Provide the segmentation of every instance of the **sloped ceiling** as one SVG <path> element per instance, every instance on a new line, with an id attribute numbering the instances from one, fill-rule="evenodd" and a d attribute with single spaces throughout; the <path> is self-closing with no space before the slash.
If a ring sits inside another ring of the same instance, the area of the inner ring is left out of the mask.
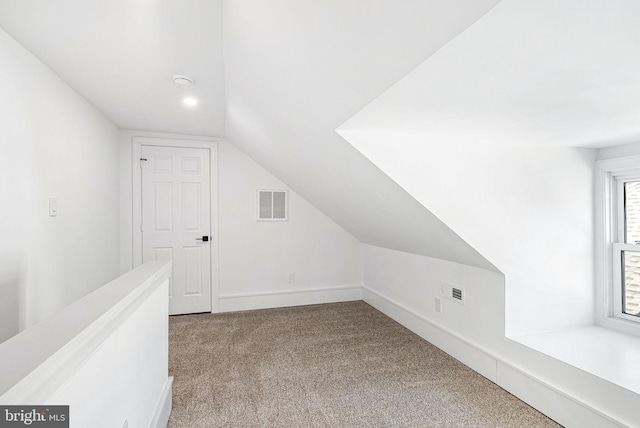
<path id="1" fill-rule="evenodd" d="M 363 242 L 403 251 L 426 255 L 489 269 L 493 266 L 334 132 L 339 125 L 491 9 L 497 1 L 396 1 L 336 0 L 314 1 L 284 0 L 238 0 L 224 3 L 224 44 L 227 108 L 226 137 Z"/>
<path id="2" fill-rule="evenodd" d="M 119 126 L 125 128 L 225 137 L 363 242 L 495 270 L 491 264 L 339 136 L 336 128 L 490 10 L 499 0 L 185 0 L 180 2 L 139 0 L 57 0 L 0 0 L 0 26 L 53 70 Z M 197 84 L 187 92 L 201 99 L 197 109 L 187 110 L 178 102 L 185 92 L 170 81 L 173 74 L 191 75 Z"/>
<path id="3" fill-rule="evenodd" d="M 383 135 L 403 134 L 442 144 L 474 144 L 591 147 L 599 148 L 640 141 L 640 2 L 633 0 L 585 1 L 581 0 L 505 0 L 341 126 L 339 132 L 347 138 L 355 133 Z"/>

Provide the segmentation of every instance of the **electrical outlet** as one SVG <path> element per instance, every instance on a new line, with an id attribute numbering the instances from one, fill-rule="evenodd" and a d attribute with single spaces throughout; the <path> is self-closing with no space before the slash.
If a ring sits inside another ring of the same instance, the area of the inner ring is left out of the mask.
<path id="1" fill-rule="evenodd" d="M 288 272 L 288 283 L 295 283 L 295 274 L 294 272 L 290 272 L 289 274 Z"/>
<path id="2" fill-rule="evenodd" d="M 437 297 L 435 299 L 435 311 L 437 312 L 441 312 L 441 299 Z"/>
<path id="3" fill-rule="evenodd" d="M 49 217 L 53 217 L 57 216 L 58 210 L 58 202 L 56 197 L 50 197 L 49 200 Z"/>

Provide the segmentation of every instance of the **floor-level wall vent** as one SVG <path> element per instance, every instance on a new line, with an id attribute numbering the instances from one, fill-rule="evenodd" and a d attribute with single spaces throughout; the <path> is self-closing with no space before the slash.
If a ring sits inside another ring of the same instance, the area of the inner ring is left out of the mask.
<path id="1" fill-rule="evenodd" d="M 449 300 L 462 304 L 465 304 L 465 292 L 463 288 L 458 285 L 450 283 L 443 281 L 442 284 L 442 296 Z"/>

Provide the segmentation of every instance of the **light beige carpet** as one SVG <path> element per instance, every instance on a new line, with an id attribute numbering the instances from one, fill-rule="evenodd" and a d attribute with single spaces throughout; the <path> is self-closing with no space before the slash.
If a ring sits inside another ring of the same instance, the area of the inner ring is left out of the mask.
<path id="1" fill-rule="evenodd" d="M 186 315 L 170 318 L 170 375 L 174 376 L 173 407 L 169 427 L 422 427 L 555 427 L 559 425 L 384 315 L 363 302 L 333 304 L 219 314 Z"/>

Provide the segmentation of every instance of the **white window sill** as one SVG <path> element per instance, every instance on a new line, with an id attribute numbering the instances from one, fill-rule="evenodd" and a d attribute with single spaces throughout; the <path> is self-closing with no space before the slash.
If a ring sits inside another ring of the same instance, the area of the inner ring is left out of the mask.
<path id="1" fill-rule="evenodd" d="M 512 337 L 510 339 L 592 374 L 635 393 L 640 394 L 640 337 L 598 326 L 589 326 L 554 332 L 534 334 L 524 336 Z"/>

